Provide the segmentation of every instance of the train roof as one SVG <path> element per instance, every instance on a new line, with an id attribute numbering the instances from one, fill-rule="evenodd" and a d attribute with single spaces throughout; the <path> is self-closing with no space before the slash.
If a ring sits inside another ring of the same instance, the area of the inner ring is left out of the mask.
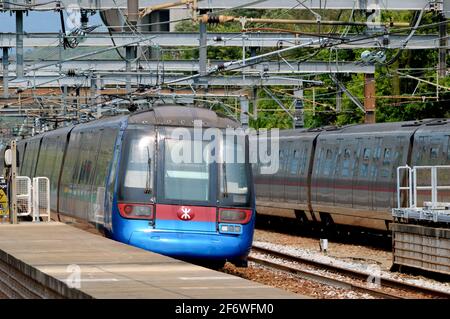
<path id="1" fill-rule="evenodd" d="M 26 141 L 30 141 L 44 137 L 49 137 L 63 133 L 66 133 L 72 129 L 76 131 L 89 127 L 93 127 L 107 125 L 113 123 L 117 123 L 128 118 L 128 124 L 147 124 L 171 126 L 184 126 L 189 127 L 194 126 L 194 120 L 202 120 L 202 127 L 233 128 L 241 126 L 238 122 L 230 118 L 218 114 L 211 110 L 198 107 L 194 107 L 173 105 L 165 105 L 127 115 L 122 115 L 104 118 L 88 122 L 56 129 L 17 141 L 21 143 Z"/>
<path id="2" fill-rule="evenodd" d="M 411 121 L 399 122 L 388 122 L 382 123 L 351 125 L 345 126 L 331 130 L 326 130 L 322 134 L 329 134 L 344 133 L 349 134 L 356 133 L 354 134 L 367 133 L 380 133 L 409 132 L 413 132 L 422 126 L 437 120 L 433 119 L 426 119 L 424 120 Z"/>
<path id="3" fill-rule="evenodd" d="M 201 120 L 203 127 L 209 127 L 226 128 L 231 127 L 235 128 L 241 126 L 238 122 L 230 118 L 220 115 L 213 111 L 205 108 L 170 105 L 169 105 L 165 106 L 154 107 L 152 110 L 139 112 L 130 115 L 128 123 L 131 124 L 148 124 L 170 126 L 177 126 L 194 127 L 194 120 Z"/>

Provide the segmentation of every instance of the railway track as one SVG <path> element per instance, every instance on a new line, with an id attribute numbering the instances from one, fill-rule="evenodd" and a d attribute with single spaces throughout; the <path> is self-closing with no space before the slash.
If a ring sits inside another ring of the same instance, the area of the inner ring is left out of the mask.
<path id="1" fill-rule="evenodd" d="M 349 269 L 291 255 L 269 249 L 256 245 L 252 246 L 252 252 L 279 258 L 286 261 L 310 266 L 317 269 L 326 270 L 338 275 L 347 277 L 347 280 L 326 275 L 292 266 L 282 264 L 263 258 L 250 255 L 249 260 L 267 267 L 272 268 L 293 274 L 308 280 L 319 282 L 324 284 L 362 293 L 366 293 L 376 298 L 391 299 L 403 299 L 408 298 L 403 295 L 405 291 L 415 294 L 423 294 L 435 298 L 450 298 L 450 293 L 445 292 L 404 282 L 388 278 L 381 278 L 379 288 L 373 288 L 365 284 L 368 277 L 367 273 Z M 390 288 L 391 292 L 382 291 L 383 288 Z M 364 284 L 355 283 L 355 281 L 363 281 Z"/>

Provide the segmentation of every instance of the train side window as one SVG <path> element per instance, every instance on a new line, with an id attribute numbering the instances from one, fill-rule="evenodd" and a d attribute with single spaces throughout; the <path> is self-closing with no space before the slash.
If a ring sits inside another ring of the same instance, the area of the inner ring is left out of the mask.
<path id="1" fill-rule="evenodd" d="M 385 148 L 384 151 L 383 165 L 387 165 L 390 164 L 391 160 L 391 148 Z"/>
<path id="2" fill-rule="evenodd" d="M 447 136 L 448 140 L 447 145 L 447 159 L 450 160 L 450 136 Z"/>
<path id="3" fill-rule="evenodd" d="M 293 156 L 293 160 L 291 161 L 290 170 L 290 174 L 295 175 L 297 173 L 299 162 L 299 151 L 295 150 L 294 151 Z"/>
<path id="4" fill-rule="evenodd" d="M 369 160 L 371 152 L 371 149 L 367 148 L 365 148 L 363 154 L 363 159 L 365 160 Z"/>
<path id="5" fill-rule="evenodd" d="M 440 147 L 431 147 L 430 150 L 430 159 L 436 159 L 438 158 L 439 148 Z"/>
<path id="6" fill-rule="evenodd" d="M 368 173 L 368 167 L 369 167 L 368 163 L 362 163 L 360 171 L 360 176 L 363 177 L 367 177 Z"/>
<path id="7" fill-rule="evenodd" d="M 342 169 L 342 176 L 344 177 L 348 177 L 350 174 L 350 163 L 351 153 L 350 149 L 345 149 L 344 152 L 344 157 Z"/>
<path id="8" fill-rule="evenodd" d="M 283 149 L 281 150 L 280 151 L 280 167 L 279 172 L 282 173 L 285 169 L 286 155 L 286 151 L 287 150 Z M 283 147 L 282 145 L 281 147 Z"/>
<path id="9" fill-rule="evenodd" d="M 371 177 L 374 178 L 377 176 L 377 170 L 378 172 L 377 167 L 376 165 L 372 165 L 371 170 Z"/>
<path id="10" fill-rule="evenodd" d="M 381 157 L 381 147 L 379 146 L 377 146 L 375 150 L 373 155 L 374 159 L 379 160 Z"/>
<path id="11" fill-rule="evenodd" d="M 323 157 L 323 152 L 324 152 L 323 148 L 320 148 L 319 153 L 318 151 L 317 161 L 315 161 L 315 175 L 319 175 L 320 169 L 323 164 L 322 165 L 323 161 L 322 159 Z"/>
<path id="12" fill-rule="evenodd" d="M 325 158 L 325 162 L 323 174 L 324 176 L 328 176 L 330 174 L 332 162 L 332 151 L 331 149 L 327 149 Z"/>
<path id="13" fill-rule="evenodd" d="M 425 160 L 424 156 L 426 156 L 427 151 L 427 147 L 429 140 L 429 136 L 420 136 L 419 139 L 419 151 L 416 158 L 419 163 L 423 163 L 424 158 Z"/>
<path id="14" fill-rule="evenodd" d="M 371 153 L 371 149 L 367 148 L 365 148 L 363 152 L 363 161 L 361 165 L 360 172 L 360 176 L 363 177 L 367 177 L 369 172 L 369 161 Z"/>
<path id="15" fill-rule="evenodd" d="M 303 151 L 301 157 L 301 161 L 300 174 L 303 175 L 305 174 L 306 165 L 308 152 L 308 147 L 305 147 Z"/>

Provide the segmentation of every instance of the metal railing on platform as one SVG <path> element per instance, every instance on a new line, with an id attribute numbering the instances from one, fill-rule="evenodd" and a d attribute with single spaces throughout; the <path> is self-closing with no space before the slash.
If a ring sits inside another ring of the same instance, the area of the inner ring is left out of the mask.
<path id="1" fill-rule="evenodd" d="M 397 218 L 425 220 L 437 222 L 450 222 L 450 196 L 448 196 L 450 189 L 450 165 L 422 166 L 417 166 L 411 167 L 407 165 L 397 167 L 397 207 L 392 210 L 393 216 Z M 439 176 L 447 176 L 443 180 L 449 184 L 439 184 Z M 449 200 L 441 200 L 447 198 Z"/>

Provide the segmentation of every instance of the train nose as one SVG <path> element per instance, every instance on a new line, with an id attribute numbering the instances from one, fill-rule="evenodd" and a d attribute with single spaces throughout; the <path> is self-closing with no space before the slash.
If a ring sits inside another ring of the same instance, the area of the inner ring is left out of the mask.
<path id="1" fill-rule="evenodd" d="M 193 231 L 198 232 L 215 233 L 217 228 L 216 226 L 217 222 L 216 211 L 216 207 L 187 206 L 185 205 L 171 205 L 157 204 L 155 210 L 154 229 L 165 231 L 172 231 L 174 230 L 184 232 L 188 232 Z"/>

